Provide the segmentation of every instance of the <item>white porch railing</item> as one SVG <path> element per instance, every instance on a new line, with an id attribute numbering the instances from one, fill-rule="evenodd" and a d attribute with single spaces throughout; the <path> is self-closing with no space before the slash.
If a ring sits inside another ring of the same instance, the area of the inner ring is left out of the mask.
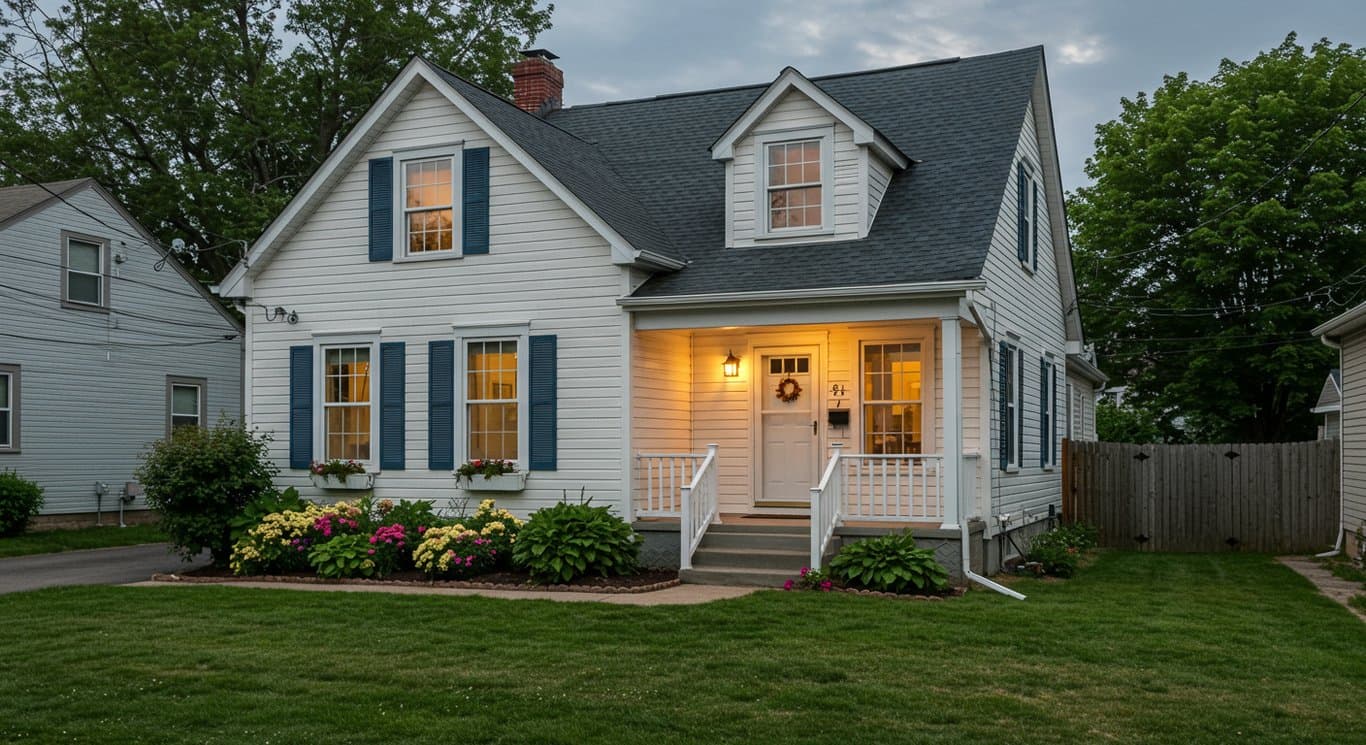
<path id="1" fill-rule="evenodd" d="M 811 545 L 810 566 L 818 567 L 838 525 L 848 520 L 865 521 L 928 522 L 942 523 L 945 517 L 945 500 L 942 456 L 935 454 L 884 455 L 844 453 L 836 446 L 818 487 L 811 489 Z"/>
<path id="2" fill-rule="evenodd" d="M 634 515 L 642 517 L 678 517 L 681 510 L 681 490 L 691 484 L 702 463 L 707 457 L 707 453 L 641 453 L 636 455 L 636 481 Z"/>
<path id="3" fill-rule="evenodd" d="M 839 445 L 835 445 L 833 454 L 823 474 L 818 486 L 810 490 L 810 522 L 811 538 L 809 567 L 819 569 L 826 549 L 840 520 L 840 511 L 843 498 L 843 490 L 844 482 L 840 475 L 842 457 Z"/>
<path id="4" fill-rule="evenodd" d="M 689 485 L 681 489 L 680 536 L 680 569 L 690 569 L 693 554 L 704 536 L 709 525 L 719 519 L 719 486 L 717 457 L 718 445 L 709 443 L 707 452 Z"/>

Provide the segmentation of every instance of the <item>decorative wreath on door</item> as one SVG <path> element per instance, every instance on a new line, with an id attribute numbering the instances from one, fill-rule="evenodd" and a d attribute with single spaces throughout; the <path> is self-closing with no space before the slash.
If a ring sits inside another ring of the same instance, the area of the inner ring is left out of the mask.
<path id="1" fill-rule="evenodd" d="M 797 380 L 791 377 L 786 377 L 778 383 L 776 391 L 777 397 L 784 402 L 791 402 L 798 399 L 802 391 L 802 389 Z"/>

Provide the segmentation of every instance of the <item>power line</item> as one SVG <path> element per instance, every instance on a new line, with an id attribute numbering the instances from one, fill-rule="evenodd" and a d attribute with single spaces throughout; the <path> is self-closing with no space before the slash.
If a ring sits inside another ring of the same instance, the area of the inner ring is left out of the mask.
<path id="1" fill-rule="evenodd" d="M 217 330 L 236 330 L 225 322 L 221 325 L 192 322 L 154 316 L 116 308 L 109 308 L 109 313 L 169 325 Z M 5 289 L 31 296 L 44 300 L 53 300 L 52 295 L 2 283 L 0 283 L 0 289 Z M 37 303 L 32 303 L 37 307 L 48 307 Z M 22 298 L 12 298 L 22 302 Z"/>
<path id="2" fill-rule="evenodd" d="M 1319 339 L 1299 337 L 1292 339 L 1274 341 L 1259 344 L 1193 347 L 1185 349 L 1144 351 L 1140 352 L 1119 352 L 1109 353 L 1114 357 L 1135 357 L 1170 356 L 1208 352 L 1215 352 L 1233 350 L 1247 350 L 1271 347 L 1280 347 L 1311 343 L 1319 343 Z"/>
<path id="3" fill-rule="evenodd" d="M 111 326 L 106 323 L 95 323 L 73 322 L 71 318 L 61 316 L 50 312 L 56 309 L 45 304 L 19 297 L 10 296 L 0 293 L 0 298 L 4 298 L 49 312 L 45 318 L 56 321 L 88 331 L 119 332 L 125 334 L 136 334 L 169 339 L 188 340 L 201 340 L 206 338 L 206 334 L 191 335 L 166 333 L 155 329 L 147 329 L 127 328 L 119 326 Z M 219 338 L 231 337 L 235 338 L 238 334 L 234 331 L 223 330 L 215 336 Z M 79 315 L 88 316 L 91 314 L 75 311 Z M 87 317 L 80 321 L 95 320 Z"/>
<path id="4" fill-rule="evenodd" d="M 236 339 L 222 339 L 186 342 L 144 343 L 125 342 L 121 341 L 93 342 L 42 337 L 4 332 L 0 332 L 0 337 L 5 337 L 33 341 L 56 343 L 79 346 L 98 347 L 120 346 L 124 347 L 143 348 L 192 347 L 230 342 Z"/>
<path id="5" fill-rule="evenodd" d="M 194 299 L 201 302 L 214 302 L 197 293 L 184 292 L 145 281 L 110 273 L 100 272 L 98 276 L 105 277 L 143 286 L 156 290 L 183 297 Z M 0 258 L 10 259 L 63 269 L 67 268 L 60 263 L 6 253 L 0 253 Z"/>
<path id="6" fill-rule="evenodd" d="M 1202 307 L 1193 307 L 1122 305 L 1111 305 L 1099 303 L 1083 302 L 1077 303 L 1093 309 L 1123 311 L 1142 311 L 1157 317 L 1203 317 L 1210 314 L 1223 315 L 1246 312 L 1259 312 L 1263 309 L 1312 299 L 1318 295 L 1325 294 L 1331 299 L 1331 290 L 1344 284 L 1359 284 L 1352 281 L 1353 277 L 1366 271 L 1366 264 L 1362 266 L 1336 281 L 1295 297 L 1259 303 L 1247 303 L 1235 305 Z"/>

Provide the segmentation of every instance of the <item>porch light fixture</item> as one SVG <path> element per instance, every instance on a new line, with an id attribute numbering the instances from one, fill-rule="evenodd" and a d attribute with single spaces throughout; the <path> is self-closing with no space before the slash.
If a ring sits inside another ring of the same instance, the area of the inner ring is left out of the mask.
<path id="1" fill-rule="evenodd" d="M 733 378 L 739 376 L 739 367 L 740 359 L 733 354 L 729 349 L 728 354 L 723 363 L 723 375 L 728 378 Z"/>

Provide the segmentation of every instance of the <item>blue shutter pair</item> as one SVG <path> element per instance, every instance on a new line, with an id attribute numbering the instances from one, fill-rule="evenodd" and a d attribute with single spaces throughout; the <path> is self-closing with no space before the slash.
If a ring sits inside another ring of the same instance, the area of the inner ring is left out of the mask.
<path id="1" fill-rule="evenodd" d="M 534 471 L 557 471 L 557 338 L 554 334 L 529 337 L 529 409 L 529 442 L 528 467 Z M 434 341 L 429 343 L 429 468 L 433 470 L 450 470 L 454 468 L 454 341 Z"/>
<path id="2" fill-rule="evenodd" d="M 468 148 L 462 151 L 461 208 L 462 253 L 466 255 L 489 253 L 489 148 Z M 394 170 L 392 157 L 369 160 L 369 261 L 392 261 L 394 254 Z"/>
<path id="3" fill-rule="evenodd" d="M 402 470 L 405 466 L 405 424 L 404 420 L 405 400 L 405 346 L 403 342 L 385 342 L 380 345 L 380 470 Z M 289 358 L 289 462 L 291 469 L 307 469 L 313 460 L 313 398 L 314 358 L 312 345 L 291 346 Z"/>

